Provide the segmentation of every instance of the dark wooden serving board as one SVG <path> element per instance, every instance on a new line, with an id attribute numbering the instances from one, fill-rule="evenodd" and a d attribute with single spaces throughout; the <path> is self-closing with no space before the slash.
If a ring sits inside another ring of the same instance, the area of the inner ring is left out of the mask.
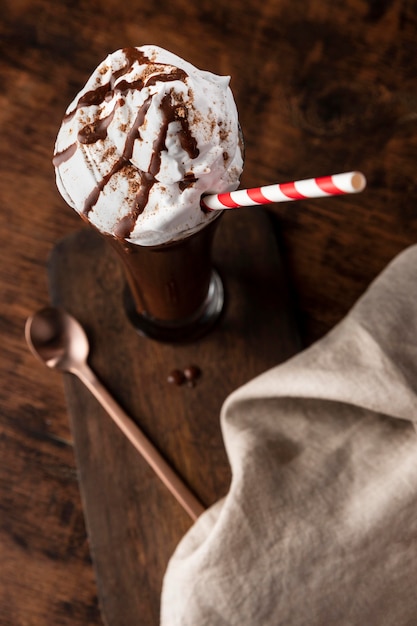
<path id="1" fill-rule="evenodd" d="M 222 319 L 209 335 L 194 343 L 174 346 L 155 342 L 138 335 L 127 320 L 122 306 L 123 276 L 114 253 L 103 239 L 92 230 L 84 229 L 63 239 L 53 250 L 49 264 L 51 303 L 64 307 L 84 325 L 91 343 L 90 364 L 98 376 L 207 507 L 227 493 L 230 480 L 230 470 L 220 431 L 220 409 L 229 393 L 255 376 L 294 354 L 299 348 L 296 329 L 288 301 L 283 269 L 270 217 L 261 209 L 244 209 L 223 215 L 215 240 L 214 261 L 224 280 L 228 304 Z M 97 403 L 73 376 L 65 374 L 65 388 L 79 474 L 79 481 L 104 624 L 111 626 L 158 625 L 161 582 L 169 559 L 179 541 L 190 527 L 191 520 Z M 182 369 L 192 364 L 200 367 L 202 375 L 194 387 L 169 384 L 167 378 L 172 369 Z"/>

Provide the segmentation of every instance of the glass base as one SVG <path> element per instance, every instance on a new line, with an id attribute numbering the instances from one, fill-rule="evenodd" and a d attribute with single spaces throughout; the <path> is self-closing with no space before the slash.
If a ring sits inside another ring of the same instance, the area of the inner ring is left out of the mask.
<path id="1" fill-rule="evenodd" d="M 126 287 L 124 295 L 124 303 L 127 314 L 130 321 L 139 334 L 160 342 L 173 343 L 181 343 L 196 340 L 208 332 L 218 320 L 223 310 L 224 302 L 224 289 L 222 280 L 216 270 L 212 270 L 208 293 L 205 301 L 195 314 L 183 320 L 171 321 L 159 320 L 143 314 L 139 314 L 135 307 L 129 288 Z"/>

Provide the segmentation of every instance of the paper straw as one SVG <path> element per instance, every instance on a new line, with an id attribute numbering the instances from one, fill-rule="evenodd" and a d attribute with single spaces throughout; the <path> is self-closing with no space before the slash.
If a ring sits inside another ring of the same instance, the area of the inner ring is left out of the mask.
<path id="1" fill-rule="evenodd" d="M 209 210 L 220 210 L 282 202 L 355 193 L 362 191 L 366 185 L 366 178 L 362 173 L 354 171 L 316 178 L 302 180 L 288 183 L 276 184 L 255 188 L 238 190 L 233 192 L 202 196 L 201 201 L 202 207 Z"/>

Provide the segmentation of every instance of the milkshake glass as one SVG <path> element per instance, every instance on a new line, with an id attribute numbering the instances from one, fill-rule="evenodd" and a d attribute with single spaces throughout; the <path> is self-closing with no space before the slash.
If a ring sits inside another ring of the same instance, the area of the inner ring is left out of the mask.
<path id="1" fill-rule="evenodd" d="M 124 48 L 109 55 L 96 69 L 66 111 L 56 141 L 54 159 L 57 186 L 67 203 L 110 242 L 122 262 L 127 284 L 125 303 L 131 321 L 142 334 L 164 341 L 182 341 L 195 338 L 208 330 L 220 315 L 224 299 L 222 283 L 211 262 L 212 243 L 221 212 L 204 210 L 199 202 L 205 194 L 230 192 L 238 187 L 243 165 L 243 146 L 236 106 L 229 85 L 230 77 L 216 75 L 197 68 L 175 55 L 156 46 L 143 46 L 138 48 Z"/>
<path id="2" fill-rule="evenodd" d="M 110 236 L 105 236 L 116 252 L 123 267 L 126 280 L 126 287 L 124 293 L 124 305 L 130 320 L 139 333 L 156 340 L 170 342 L 180 342 L 194 340 L 210 330 L 221 314 L 224 302 L 224 293 L 222 281 L 218 273 L 212 266 L 212 245 L 220 214 L 218 218 L 200 230 L 177 241 L 157 246 L 142 246 Z"/>

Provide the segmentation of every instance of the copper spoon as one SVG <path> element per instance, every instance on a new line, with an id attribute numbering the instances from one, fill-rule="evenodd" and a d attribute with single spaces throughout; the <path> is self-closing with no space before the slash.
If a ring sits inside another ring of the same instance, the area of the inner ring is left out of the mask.
<path id="1" fill-rule="evenodd" d="M 89 344 L 85 331 L 76 319 L 61 309 L 50 307 L 46 307 L 27 319 L 25 327 L 25 334 L 26 340 L 32 353 L 50 368 L 72 373 L 78 377 L 90 391 L 155 472 L 181 505 L 194 521 L 200 516 L 205 509 L 188 488 L 137 426 L 128 416 L 100 382 L 87 363 Z"/>

